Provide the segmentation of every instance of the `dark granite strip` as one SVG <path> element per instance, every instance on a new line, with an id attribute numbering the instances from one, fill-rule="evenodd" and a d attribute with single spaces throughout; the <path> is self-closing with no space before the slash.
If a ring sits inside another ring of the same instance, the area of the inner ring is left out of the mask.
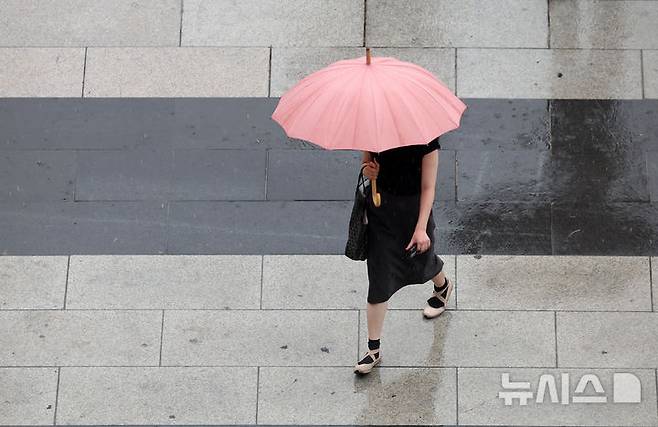
<path id="1" fill-rule="evenodd" d="M 614 203 L 608 204 L 586 203 L 557 203 L 552 206 L 553 234 L 553 253 L 557 255 L 577 254 L 590 255 L 658 255 L 658 204 L 634 202 L 636 203 Z"/>
<path id="2" fill-rule="evenodd" d="M 200 202 L 170 202 L 168 238 L 168 249 L 170 253 L 193 254 L 334 254 L 343 253 L 347 236 L 351 205 L 349 201 L 300 201 Z"/>
<path id="3" fill-rule="evenodd" d="M 287 137 L 271 116 L 279 98 L 0 98 L 0 244 L 4 254 L 126 253 L 342 253 L 361 154 L 355 150 L 325 150 L 309 142 Z M 656 254 L 658 189 L 658 100 L 464 99 L 468 106 L 460 128 L 442 136 L 434 212 L 437 225 L 437 251 L 446 253 L 547 254 Z"/>
<path id="4" fill-rule="evenodd" d="M 166 205 L 159 202 L 43 202 L 0 202 L 0 254 L 5 255 L 57 255 L 80 254 L 156 254 L 165 253 Z"/>
<path id="5" fill-rule="evenodd" d="M 74 194 L 76 155 L 75 151 L 62 151 L 40 150 L 28 151 L 10 150 L 0 152 L 0 201 L 22 201 L 39 200 L 43 201 L 50 200 L 69 201 L 73 199 Z"/>
<path id="6" fill-rule="evenodd" d="M 80 150 L 101 149 L 132 149 L 141 147 L 170 148 L 172 139 L 176 126 L 174 119 L 174 99 L 159 98 L 0 98 L 0 150 L 9 149 L 30 150 L 41 149 L 45 150 L 76 149 Z"/>
<path id="7" fill-rule="evenodd" d="M 503 149 L 508 150 L 547 150 L 550 138 L 549 129 L 550 122 L 548 108 L 548 100 L 538 99 L 464 99 L 467 109 L 462 118 L 460 127 L 440 137 L 441 149 L 479 151 L 484 150 L 495 151 Z"/>

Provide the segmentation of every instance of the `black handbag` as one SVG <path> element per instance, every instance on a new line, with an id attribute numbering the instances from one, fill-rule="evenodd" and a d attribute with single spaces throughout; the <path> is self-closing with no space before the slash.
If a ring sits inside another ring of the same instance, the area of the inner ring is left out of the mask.
<path id="1" fill-rule="evenodd" d="M 361 169 L 358 178 L 355 193 L 354 203 L 349 223 L 348 238 L 345 248 L 345 255 L 352 260 L 367 260 L 367 255 L 368 242 L 367 233 L 367 197 L 370 197 L 371 185 L 366 186 L 363 174 L 363 170 L 366 166 L 364 165 Z"/>

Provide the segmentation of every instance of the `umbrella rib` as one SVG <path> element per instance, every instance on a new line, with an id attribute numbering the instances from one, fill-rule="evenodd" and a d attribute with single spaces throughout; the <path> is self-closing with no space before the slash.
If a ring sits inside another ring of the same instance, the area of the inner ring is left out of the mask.
<path id="1" fill-rule="evenodd" d="M 389 108 L 389 111 L 393 111 L 391 109 L 391 105 L 387 96 L 386 97 L 386 92 L 379 83 L 379 81 L 378 80 L 373 78 L 372 80 L 374 81 L 379 88 L 382 94 L 385 101 Z M 394 127 L 394 128 L 396 132 L 398 140 L 399 142 L 401 137 L 396 123 Z M 392 119 L 395 124 L 395 115 L 392 115 Z"/>

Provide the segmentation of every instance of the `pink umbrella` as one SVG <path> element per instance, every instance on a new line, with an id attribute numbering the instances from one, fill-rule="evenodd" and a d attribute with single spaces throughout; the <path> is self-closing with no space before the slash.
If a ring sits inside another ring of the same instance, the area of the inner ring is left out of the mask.
<path id="1" fill-rule="evenodd" d="M 282 95 L 272 117 L 284 130 L 289 137 L 305 140 L 327 149 L 342 149 L 378 152 L 403 146 L 425 144 L 439 136 L 458 127 L 466 105 L 447 88 L 444 83 L 423 67 L 391 57 L 371 57 L 370 48 L 366 48 L 366 56 L 338 61 L 305 77 Z M 376 188 L 376 180 L 372 180 L 373 200 L 377 207 L 381 204 Z"/>

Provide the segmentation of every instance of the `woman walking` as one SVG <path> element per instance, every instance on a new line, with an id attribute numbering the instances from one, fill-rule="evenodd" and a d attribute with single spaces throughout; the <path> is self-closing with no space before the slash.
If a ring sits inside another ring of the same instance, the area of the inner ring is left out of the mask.
<path id="1" fill-rule="evenodd" d="M 454 286 L 443 272 L 444 261 L 434 253 L 434 235 L 435 225 L 432 208 L 434 200 L 440 146 L 437 137 L 428 144 L 398 147 L 377 153 L 363 152 L 364 175 L 371 180 L 377 178 L 377 188 L 381 195 L 381 203 L 379 207 L 374 206 L 371 196 L 367 198 L 368 237 L 367 265 L 369 284 L 367 304 L 368 350 L 354 368 L 355 373 L 366 374 L 381 361 L 380 338 L 389 298 L 402 287 L 411 284 L 422 284 L 432 279 L 434 290 L 423 311 L 425 318 L 434 318 L 443 312 Z"/>

